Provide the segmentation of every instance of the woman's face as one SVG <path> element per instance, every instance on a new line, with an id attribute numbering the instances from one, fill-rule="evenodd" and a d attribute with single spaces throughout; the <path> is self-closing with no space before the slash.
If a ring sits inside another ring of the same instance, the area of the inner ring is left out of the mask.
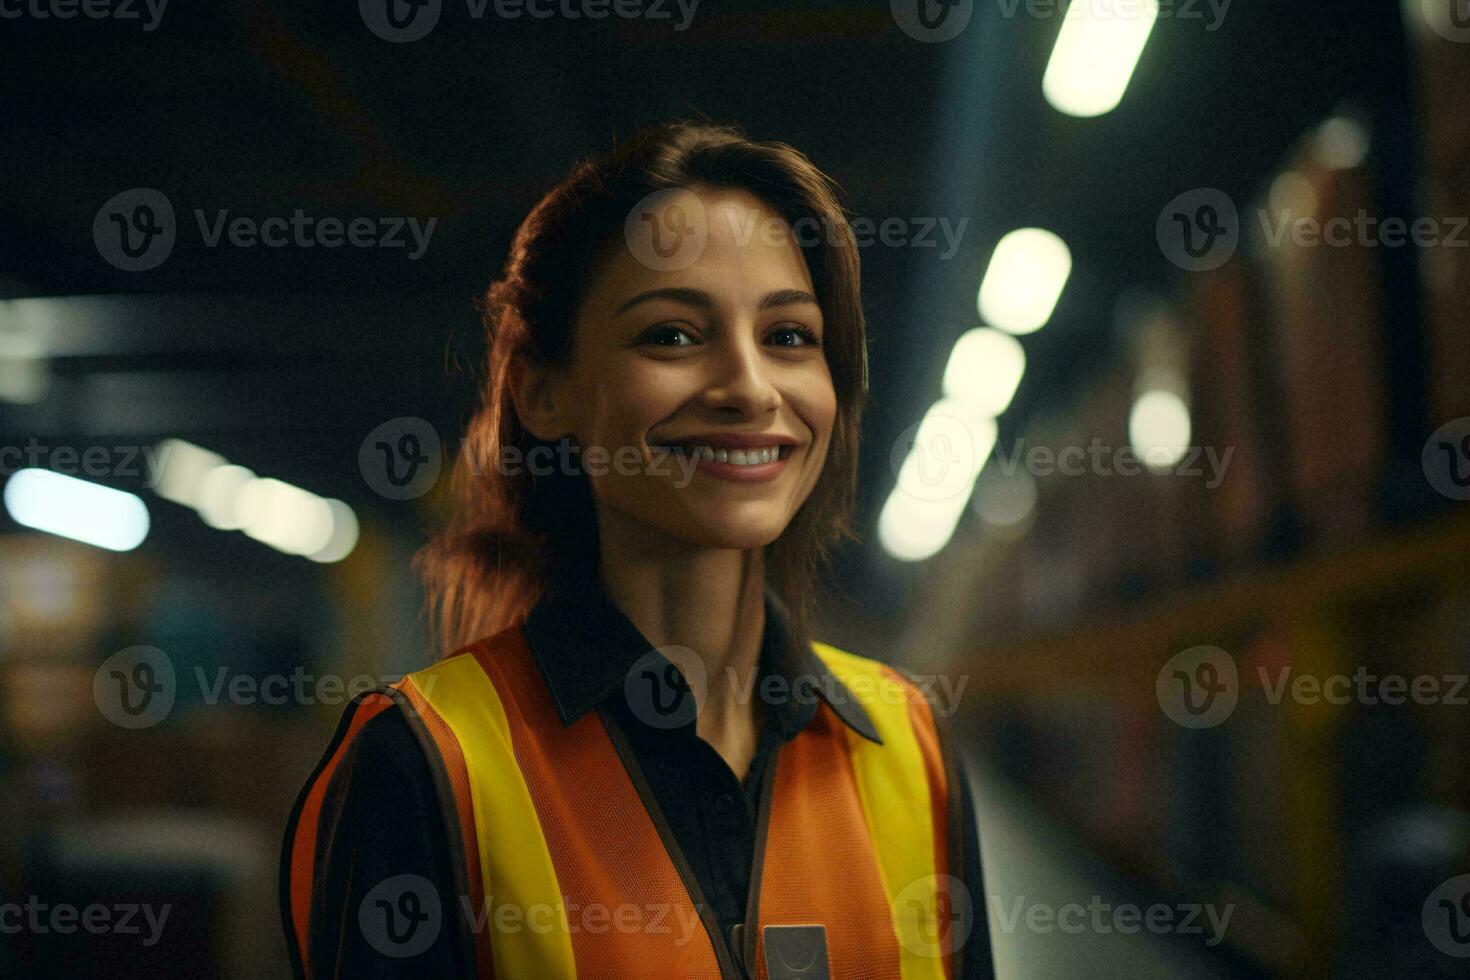
<path id="1" fill-rule="evenodd" d="M 638 214 L 592 278 L 575 326 L 572 362 L 552 384 L 557 429 L 574 436 L 591 483 L 601 525 L 632 524 L 636 533 L 648 528 L 698 546 L 743 549 L 767 545 L 781 534 L 816 484 L 826 459 L 836 412 L 836 397 L 822 344 L 825 325 L 806 262 L 787 224 L 759 199 L 744 191 L 700 188 L 660 194 L 647 219 Z M 666 229 L 659 244 L 675 250 L 650 251 L 649 231 L 639 241 L 639 228 Z M 601 466 L 587 451 L 602 446 Z"/>

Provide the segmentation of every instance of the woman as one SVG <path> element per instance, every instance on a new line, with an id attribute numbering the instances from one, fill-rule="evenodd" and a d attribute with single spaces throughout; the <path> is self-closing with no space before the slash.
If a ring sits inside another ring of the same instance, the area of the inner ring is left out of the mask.
<path id="1" fill-rule="evenodd" d="M 911 682 L 891 669 L 807 638 L 814 580 L 830 546 L 850 534 L 860 415 L 868 391 L 857 248 L 827 178 L 790 146 L 749 141 L 735 128 L 669 123 L 645 130 L 607 156 L 580 165 L 526 217 L 483 308 L 490 348 L 482 401 L 454 470 L 459 506 L 453 525 L 420 556 L 447 658 L 353 704 L 294 810 L 283 857 L 283 916 L 298 974 L 314 977 L 990 977 L 979 858 L 968 791 L 934 712 Z"/>

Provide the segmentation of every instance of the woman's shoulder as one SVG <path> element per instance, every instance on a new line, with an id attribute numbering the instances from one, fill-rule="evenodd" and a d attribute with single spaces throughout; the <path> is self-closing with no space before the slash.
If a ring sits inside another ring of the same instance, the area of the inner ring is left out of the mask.
<path id="1" fill-rule="evenodd" d="M 409 717 L 410 705 L 383 690 L 356 697 L 344 713 L 337 731 L 326 748 L 320 765 L 309 777 L 302 791 L 304 803 L 314 796 L 320 800 L 319 811 L 322 824 L 331 823 L 353 814 L 383 809 L 398 809 L 406 802 L 421 805 L 433 799 L 433 779 L 424 745 Z"/>
<path id="2" fill-rule="evenodd" d="M 355 768 L 366 767 L 380 773 L 388 773 L 399 779 L 411 779 L 424 770 L 424 756 L 423 747 L 410 722 L 408 711 L 402 702 L 396 701 L 375 713 L 360 725 L 347 747 L 347 757 L 351 759 Z"/>
<path id="3" fill-rule="evenodd" d="M 497 688 L 504 686 L 507 679 L 517 678 L 534 668 L 534 656 L 529 645 L 524 622 L 518 621 L 492 634 L 453 650 L 434 662 L 405 675 L 402 682 L 391 686 L 400 690 L 412 687 L 417 694 L 432 702 L 434 688 L 445 685 L 452 688 L 482 680 L 486 676 L 491 676 Z"/>
<path id="4" fill-rule="evenodd" d="M 297 958 L 321 975 L 373 978 L 401 975 L 398 960 L 384 959 L 381 938 L 364 926 L 356 928 L 371 897 L 391 883 L 413 880 L 443 896 L 452 895 L 455 881 L 442 808 L 428 755 L 402 699 L 387 688 L 357 697 L 348 708 L 320 766 L 309 778 L 288 824 L 282 856 L 281 878 L 287 938 Z M 439 975 L 451 975 L 447 945 L 429 955 L 444 967 Z"/>

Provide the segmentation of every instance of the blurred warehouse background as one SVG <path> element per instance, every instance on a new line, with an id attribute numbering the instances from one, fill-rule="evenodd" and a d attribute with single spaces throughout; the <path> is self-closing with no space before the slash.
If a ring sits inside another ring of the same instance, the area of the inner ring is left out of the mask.
<path id="1" fill-rule="evenodd" d="M 841 184 L 861 242 L 874 401 L 865 424 L 860 544 L 840 554 L 820 635 L 931 679 L 974 768 L 989 877 L 983 900 L 1003 977 L 1462 977 L 1470 951 L 1470 193 L 1470 6 L 1459 0 L 968 0 L 857 2 L 545 3 L 511 18 L 474 2 L 403 6 L 391 23 L 374 3 L 67 4 L 66 0 L 0 0 L 0 800 L 0 977 L 284 977 L 275 877 L 281 827 L 349 696 L 430 660 L 410 556 L 445 513 L 445 475 L 471 405 L 482 342 L 471 302 L 500 264 L 515 223 L 574 160 L 658 118 L 707 116 L 798 147 Z M 28 905 L 107 908 L 113 928 L 13 928 Z M 169 910 L 166 922 L 116 923 L 126 905 Z"/>

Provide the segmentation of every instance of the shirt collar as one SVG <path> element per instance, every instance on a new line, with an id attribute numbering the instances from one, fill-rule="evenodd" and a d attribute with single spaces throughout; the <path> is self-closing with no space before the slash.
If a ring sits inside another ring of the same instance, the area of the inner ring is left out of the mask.
<path id="1" fill-rule="evenodd" d="M 610 696 L 621 693 L 627 673 L 654 648 L 609 596 L 596 576 L 576 576 L 555 573 L 544 594 L 532 609 L 524 625 L 525 636 L 563 724 L 569 725 Z M 774 690 L 790 692 L 796 684 L 816 693 L 848 727 L 877 744 L 883 744 L 867 712 L 809 645 L 804 648 L 792 635 L 789 614 L 776 592 L 767 585 L 764 590 L 765 626 L 755 690 L 758 695 L 769 676 L 781 678 Z M 804 729 L 816 712 L 815 698 L 782 696 L 770 702 L 771 715 L 788 739 Z"/>

